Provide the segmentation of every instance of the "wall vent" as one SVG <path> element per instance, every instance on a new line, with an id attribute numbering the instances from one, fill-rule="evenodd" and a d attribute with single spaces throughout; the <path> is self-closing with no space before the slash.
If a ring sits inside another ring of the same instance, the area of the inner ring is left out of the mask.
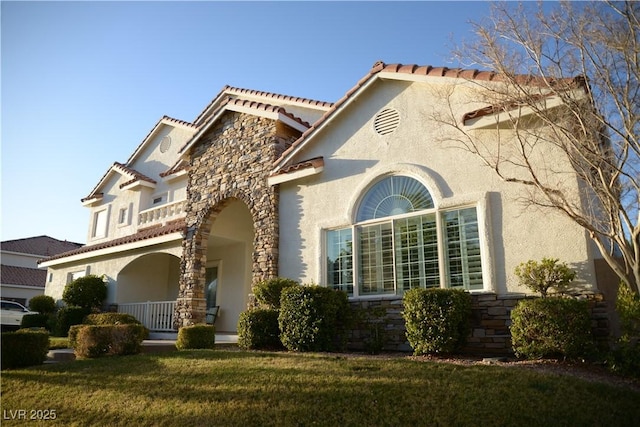
<path id="1" fill-rule="evenodd" d="M 165 136 L 162 140 L 160 144 L 160 151 L 161 153 L 165 153 L 170 148 L 171 144 L 171 137 L 169 136 Z"/>
<path id="2" fill-rule="evenodd" d="M 373 124 L 375 132 L 381 135 L 387 135 L 393 133 L 397 128 L 399 124 L 400 118 L 398 111 L 392 108 L 387 108 L 378 113 L 375 118 Z"/>

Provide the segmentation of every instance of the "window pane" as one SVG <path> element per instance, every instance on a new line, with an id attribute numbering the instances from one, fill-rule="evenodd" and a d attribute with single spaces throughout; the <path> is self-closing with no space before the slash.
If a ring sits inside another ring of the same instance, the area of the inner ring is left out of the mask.
<path id="1" fill-rule="evenodd" d="M 93 237 L 106 237 L 107 221 L 107 211 L 106 209 L 96 213 L 94 219 L 94 228 Z"/>
<path id="2" fill-rule="evenodd" d="M 333 289 L 338 289 L 347 292 L 351 297 L 353 294 L 353 257 L 352 232 L 350 228 L 349 229 L 331 230 L 326 233 L 327 274 L 327 285 Z"/>
<path id="3" fill-rule="evenodd" d="M 391 223 L 384 223 L 368 226 L 359 227 L 358 237 L 359 251 L 359 295 L 386 293 L 395 293 L 393 243 L 393 235 Z"/>
<path id="4" fill-rule="evenodd" d="M 444 214 L 445 229 L 448 285 L 452 287 L 461 287 L 470 290 L 483 288 L 479 233 L 476 210 L 472 208 L 455 211 L 451 211 Z"/>
<path id="5" fill-rule="evenodd" d="M 363 221 L 371 219 L 382 218 L 427 209 L 433 208 L 434 206 L 430 193 L 420 182 L 412 178 L 404 176 L 390 176 L 377 183 L 367 191 L 359 207 L 357 217 L 357 221 Z"/>
<path id="6" fill-rule="evenodd" d="M 417 287 L 430 287 L 439 286 L 438 252 L 437 245 L 436 220 L 434 213 L 411 218 L 405 218 L 394 221 L 394 228 L 396 255 L 396 277 L 399 293 Z"/>

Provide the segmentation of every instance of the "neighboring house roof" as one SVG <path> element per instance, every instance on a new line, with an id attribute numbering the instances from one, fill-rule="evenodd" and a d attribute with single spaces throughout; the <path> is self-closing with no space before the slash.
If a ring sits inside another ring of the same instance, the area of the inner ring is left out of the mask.
<path id="1" fill-rule="evenodd" d="M 62 241 L 45 235 L 33 237 L 0 242 L 0 249 L 4 251 L 20 253 L 32 255 L 37 255 L 46 257 L 69 251 L 83 246 L 84 244 L 66 241 Z"/>
<path id="2" fill-rule="evenodd" d="M 274 174 L 278 173 L 280 168 L 286 167 L 287 163 L 300 148 L 308 143 L 318 131 L 337 115 L 354 99 L 361 93 L 374 81 L 382 76 L 390 78 L 405 80 L 415 80 L 424 77 L 439 77 L 483 81 L 494 81 L 498 82 L 507 80 L 507 76 L 491 71 L 483 71 L 472 69 L 451 68 L 443 67 L 433 67 L 428 65 L 404 64 L 386 64 L 379 60 L 373 66 L 369 72 L 361 79 L 317 121 L 308 129 L 274 162 Z M 514 82 L 524 85 L 548 87 L 561 83 L 577 86 L 584 84 L 584 79 L 580 77 L 565 79 L 552 80 L 526 75 L 519 75 L 512 78 Z"/>
<path id="3" fill-rule="evenodd" d="M 44 288 L 45 286 L 47 271 L 33 268 L 21 267 L 5 265 L 0 265 L 0 271 L 1 279 L 3 285 L 13 285 L 28 286 L 38 288 Z"/>
<path id="4" fill-rule="evenodd" d="M 131 235 L 87 246 L 67 252 L 58 254 L 39 261 L 40 263 L 44 262 L 90 252 L 102 249 L 113 247 L 145 240 L 166 235 L 177 232 L 183 232 L 186 227 L 185 219 L 179 219 L 167 223 L 166 225 L 161 225 L 161 224 L 140 230 L 136 233 Z"/>
<path id="5" fill-rule="evenodd" d="M 262 98 L 266 104 L 269 100 L 273 100 L 276 105 L 283 101 L 291 104 L 323 110 L 331 109 L 332 103 L 304 98 L 285 95 L 274 93 L 234 87 L 226 85 L 222 89 L 197 117 L 194 121 L 195 126 L 200 126 L 208 121 L 209 116 L 217 112 L 222 104 L 229 98 L 242 97 L 253 97 Z"/>

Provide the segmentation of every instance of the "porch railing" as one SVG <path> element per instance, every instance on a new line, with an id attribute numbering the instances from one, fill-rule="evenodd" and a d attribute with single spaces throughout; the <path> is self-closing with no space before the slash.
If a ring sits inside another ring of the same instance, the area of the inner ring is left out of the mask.
<path id="1" fill-rule="evenodd" d="M 165 222 L 182 217 L 184 213 L 184 209 L 186 205 L 186 199 L 144 210 L 139 212 L 138 217 L 138 226 L 146 226 Z"/>
<path id="2" fill-rule="evenodd" d="M 176 301 L 149 301 L 138 303 L 126 303 L 118 304 L 118 312 L 129 314 L 135 317 L 150 331 L 174 331 L 174 313 Z"/>

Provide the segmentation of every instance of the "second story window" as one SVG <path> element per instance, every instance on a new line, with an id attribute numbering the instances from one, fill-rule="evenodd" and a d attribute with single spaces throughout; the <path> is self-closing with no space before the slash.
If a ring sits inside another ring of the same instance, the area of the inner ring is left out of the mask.
<path id="1" fill-rule="evenodd" d="M 129 223 L 129 219 L 128 221 L 129 215 L 129 209 L 126 207 L 119 209 L 118 218 L 118 225 L 128 225 Z"/>
<path id="2" fill-rule="evenodd" d="M 92 234 L 92 238 L 99 238 L 106 237 L 107 233 L 108 213 L 108 209 L 104 209 L 94 213 L 94 220 Z"/>

